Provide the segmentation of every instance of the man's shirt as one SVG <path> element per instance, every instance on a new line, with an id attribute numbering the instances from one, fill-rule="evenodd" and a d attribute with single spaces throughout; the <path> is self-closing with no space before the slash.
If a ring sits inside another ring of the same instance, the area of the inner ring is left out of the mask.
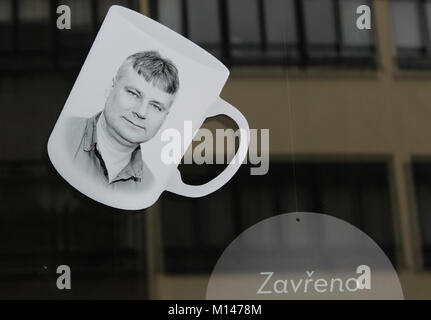
<path id="1" fill-rule="evenodd" d="M 108 179 L 109 183 L 115 182 L 118 178 L 118 176 L 122 171 L 130 162 L 133 152 L 136 148 L 136 146 L 132 147 L 119 144 L 119 143 L 108 134 L 106 133 L 108 129 L 108 124 L 107 124 L 104 116 L 104 112 L 102 112 L 97 121 L 96 128 L 96 135 L 97 143 L 95 143 L 95 147 L 101 156 L 106 169 L 108 174 Z"/>
<path id="2" fill-rule="evenodd" d="M 142 158 L 140 147 L 137 148 L 132 152 L 130 161 L 111 182 L 109 182 L 107 169 L 100 153 L 97 147 L 97 122 L 101 114 L 101 112 L 90 118 L 71 118 L 67 120 L 67 129 L 68 135 L 67 139 L 68 147 L 73 158 L 73 164 L 77 166 L 86 176 L 96 183 L 111 189 L 116 189 L 128 191 L 140 190 L 151 181 L 151 176 L 147 169 L 145 170 L 144 164 Z"/>

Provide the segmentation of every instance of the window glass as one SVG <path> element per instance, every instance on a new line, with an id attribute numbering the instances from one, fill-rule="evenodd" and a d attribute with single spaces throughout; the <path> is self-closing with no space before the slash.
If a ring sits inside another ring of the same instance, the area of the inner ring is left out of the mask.
<path id="1" fill-rule="evenodd" d="M 272 163 L 270 171 L 264 176 L 249 176 L 249 167 L 243 166 L 231 181 L 216 193 L 204 198 L 191 202 L 178 196 L 162 195 L 163 221 L 162 229 L 165 246 L 165 263 L 167 272 L 210 272 L 215 262 L 228 244 L 244 230 L 265 219 L 277 214 L 292 212 L 314 212 L 332 215 L 353 224 L 371 236 L 385 252 L 395 265 L 396 261 L 389 182 L 387 175 L 387 163 L 294 163 Z M 266 245 L 288 241 L 287 230 L 267 230 L 271 236 L 252 243 L 244 243 L 244 249 L 248 246 L 258 246 L 264 249 Z M 197 183 L 193 177 L 193 172 L 189 171 L 183 178 Z M 180 258 L 187 255 L 187 262 Z"/>
<path id="2" fill-rule="evenodd" d="M 294 59 L 297 55 L 297 30 L 295 13 L 294 0 L 274 0 L 270 1 L 265 1 L 264 4 L 266 27 L 266 34 L 268 43 L 267 54 L 268 56 L 289 57 Z"/>
<path id="3" fill-rule="evenodd" d="M 297 39 L 296 21 L 295 16 L 294 0 L 273 0 L 269 1 L 265 1 L 266 29 L 267 27 L 267 38 L 269 43 L 275 43 L 279 44 L 288 43 L 296 43 Z"/>
<path id="4" fill-rule="evenodd" d="M 57 290 L 55 283 L 57 276 L 55 272 L 58 265 L 65 264 L 71 268 L 76 285 L 85 283 L 91 290 L 72 291 L 70 298 L 87 299 L 92 297 L 113 298 L 147 298 L 147 282 L 145 244 L 146 234 L 145 213 L 141 211 L 132 213 L 108 207 L 91 200 L 70 186 L 46 166 L 46 162 L 24 161 L 13 162 L 7 161 L 0 164 L 0 251 L 1 257 L 0 274 L 8 278 L 0 293 L 0 298 L 49 299 L 64 297 L 64 292 Z M 120 287 L 127 287 L 127 290 L 116 290 Z"/>
<path id="5" fill-rule="evenodd" d="M 101 23 L 105 17 L 109 9 L 112 5 L 118 5 L 126 7 L 130 6 L 129 5 L 129 1 L 127 0 L 98 0 L 97 9 L 97 14 L 98 22 Z"/>
<path id="6" fill-rule="evenodd" d="M 81 29 L 85 28 L 88 29 L 92 26 L 92 10 L 91 1 L 85 0 L 62 0 L 62 4 L 69 6 L 71 10 L 71 27 L 72 27 L 71 31 L 75 29 Z"/>
<path id="7" fill-rule="evenodd" d="M 317 44 L 332 45 L 336 42 L 334 22 L 335 21 L 333 3 L 329 0 L 304 0 L 305 19 L 307 40 L 309 44 Z"/>
<path id="8" fill-rule="evenodd" d="M 0 23 L 9 22 L 13 21 L 12 20 L 12 8 L 11 1 L 13 0 L 5 0 L 0 2 Z"/>
<path id="9" fill-rule="evenodd" d="M 234 56 L 241 57 L 260 54 L 260 30 L 257 0 L 229 0 L 228 4 L 230 33 L 230 38 L 232 49 L 232 55 Z M 243 9 L 247 7 L 247 11 Z"/>
<path id="10" fill-rule="evenodd" d="M 162 209 L 165 214 L 163 216 L 163 226 L 162 231 L 164 239 L 164 244 L 167 249 L 174 247 L 177 248 L 190 248 L 193 244 L 193 240 L 195 235 L 194 230 L 194 220 L 195 218 L 193 205 L 187 199 L 172 195 L 166 195 L 165 198 Z M 170 212 L 175 212 L 180 214 L 170 214 Z M 181 223 L 181 228 L 176 227 Z"/>
<path id="11" fill-rule="evenodd" d="M 0 51 L 8 51 L 12 50 L 12 40 L 12 5 L 11 0 L 6 0 L 4 1 L 0 1 L 0 40 L 1 38 L 0 45 Z"/>
<path id="12" fill-rule="evenodd" d="M 217 43 L 220 39 L 220 33 L 218 7 L 218 2 L 213 0 L 208 0 L 204 1 L 200 0 L 188 0 L 189 33 L 190 38 L 194 41 L 202 43 Z"/>
<path id="13" fill-rule="evenodd" d="M 71 29 L 66 32 L 58 32 L 61 58 L 61 63 L 63 67 L 78 66 L 82 64 L 91 46 L 95 33 L 93 19 L 93 11 L 92 2 L 87 0 L 64 0 L 63 4 L 68 5 L 71 10 Z"/>
<path id="14" fill-rule="evenodd" d="M 162 0 L 157 1 L 158 9 L 158 21 L 163 24 L 172 29 L 180 33 L 184 32 L 182 30 L 181 7 L 181 1 Z"/>
<path id="15" fill-rule="evenodd" d="M 423 257 L 424 267 L 430 270 L 431 266 L 431 191 L 431 164 L 427 163 L 413 163 L 413 170 L 414 188 L 416 196 L 416 205 L 419 221 L 420 233 L 422 242 L 421 245 Z"/>
<path id="16" fill-rule="evenodd" d="M 396 0 L 391 2 L 392 19 L 393 27 L 394 40 L 396 48 L 412 48 L 417 49 L 422 47 L 421 32 L 419 14 L 419 3 L 416 1 Z"/>
<path id="17" fill-rule="evenodd" d="M 356 23 L 359 16 L 356 12 L 356 9 L 361 5 L 365 4 L 369 5 L 368 1 L 358 0 L 343 0 L 339 2 L 340 4 L 340 13 L 341 19 L 342 35 L 343 45 L 352 46 L 369 46 L 372 42 L 372 30 L 361 30 L 357 28 Z"/>
<path id="18" fill-rule="evenodd" d="M 273 198 L 272 188 L 268 185 L 257 186 L 253 184 L 253 185 L 244 186 L 241 191 L 241 206 L 242 228 L 243 230 L 254 225 L 258 221 L 265 219 L 275 214 L 275 205 Z M 279 240 L 279 234 L 273 230 L 272 226 L 269 225 L 264 227 L 264 228 L 269 236 L 263 239 L 248 238 L 244 244 L 246 246 L 262 247 L 275 245 Z"/>
<path id="19" fill-rule="evenodd" d="M 428 41 L 431 41 L 431 0 L 427 0 L 425 4 L 426 20 L 426 25 L 428 33 Z"/>
<path id="20" fill-rule="evenodd" d="M 304 0 L 303 2 L 305 13 L 305 30 L 307 42 L 308 55 L 313 60 L 325 58 L 334 58 L 336 55 L 335 46 L 336 42 L 335 25 L 335 19 L 333 3 L 331 0 Z"/>
<path id="21" fill-rule="evenodd" d="M 203 235 L 202 240 L 202 245 L 205 246 L 219 248 L 232 240 L 234 233 L 235 215 L 237 214 L 231 204 L 234 200 L 234 195 L 231 188 L 222 188 L 217 192 L 212 194 L 204 199 L 199 199 L 199 202 L 197 206 L 198 212 L 205 212 L 205 216 L 200 221 L 200 231 Z"/>
<path id="22" fill-rule="evenodd" d="M 38 51 L 47 52 L 51 47 L 51 32 L 52 28 L 50 25 L 50 5 L 48 0 L 21 0 L 18 7 L 19 13 L 18 15 L 20 23 L 19 28 L 19 48 L 23 51 Z"/>
<path id="23" fill-rule="evenodd" d="M 19 0 L 19 19 L 24 22 L 41 22 L 46 23 L 49 21 L 50 13 L 50 5 L 48 0 Z"/>
<path id="24" fill-rule="evenodd" d="M 216 55 L 220 55 L 220 35 L 219 14 L 218 1 L 214 0 L 208 0 L 204 1 L 200 0 L 188 0 L 188 15 L 189 19 L 188 23 L 189 33 L 188 38 L 199 44 L 212 53 Z"/>
<path id="25" fill-rule="evenodd" d="M 355 64 L 374 66 L 373 30 L 358 30 L 356 26 L 357 15 L 356 10 L 357 6 L 364 4 L 370 5 L 370 0 L 345 0 L 341 1 L 325 0 L 273 0 L 269 1 L 245 0 L 227 0 L 227 6 L 229 38 L 230 43 L 228 57 L 223 57 L 224 52 L 223 48 L 222 19 L 218 1 L 214 0 L 203 1 L 199 0 L 174 1 L 162 0 L 157 2 L 158 19 L 162 23 L 180 33 L 184 33 L 182 19 L 186 18 L 187 36 L 192 40 L 220 58 L 231 58 L 225 62 L 235 65 L 285 65 L 308 64 L 312 65 L 325 64 Z M 296 12 L 304 12 L 304 30 L 301 30 L 301 20 L 296 17 Z M 187 4 L 187 9 L 185 15 L 182 6 L 183 2 Z M 305 35 L 305 39 L 297 39 L 301 35 Z M 306 48 L 301 47 L 306 39 Z"/>
<path id="26" fill-rule="evenodd" d="M 244 44 L 256 44 L 260 41 L 259 31 L 258 14 L 257 1 L 253 0 L 229 0 L 228 5 L 231 36 L 231 43 L 240 45 Z M 244 10 L 245 7 L 248 10 Z"/>

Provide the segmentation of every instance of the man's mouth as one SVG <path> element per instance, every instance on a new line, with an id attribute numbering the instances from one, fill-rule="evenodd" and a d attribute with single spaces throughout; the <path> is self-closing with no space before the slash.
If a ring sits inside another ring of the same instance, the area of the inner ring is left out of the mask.
<path id="1" fill-rule="evenodd" d="M 139 125 L 134 122 L 123 116 L 122 118 L 124 119 L 129 123 L 138 128 L 146 130 L 147 129 L 143 126 Z"/>

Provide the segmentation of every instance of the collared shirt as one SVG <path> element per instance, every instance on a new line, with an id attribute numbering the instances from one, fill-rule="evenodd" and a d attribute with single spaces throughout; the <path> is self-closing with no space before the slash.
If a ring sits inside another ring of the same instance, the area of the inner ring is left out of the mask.
<path id="1" fill-rule="evenodd" d="M 96 136 L 97 142 L 95 145 L 96 150 L 99 152 L 104 162 L 105 166 L 107 170 L 109 183 L 114 182 L 117 178 L 118 174 L 128 165 L 131 159 L 132 152 L 136 149 L 136 145 L 132 148 L 120 144 L 107 133 L 107 124 L 104 117 L 104 113 L 102 112 L 97 121 L 96 130 Z"/>
<path id="2" fill-rule="evenodd" d="M 97 122 L 101 113 L 99 113 L 90 118 L 73 118 L 69 119 L 69 133 L 73 136 L 68 138 L 73 142 L 67 146 L 72 148 L 73 163 L 83 171 L 87 177 L 91 178 L 94 182 L 102 184 L 106 187 L 114 189 L 118 188 L 125 189 L 135 189 L 139 188 L 143 185 L 144 177 L 144 164 L 142 158 L 140 147 L 137 147 L 132 153 L 130 161 L 109 184 L 108 173 L 105 164 L 97 148 Z"/>

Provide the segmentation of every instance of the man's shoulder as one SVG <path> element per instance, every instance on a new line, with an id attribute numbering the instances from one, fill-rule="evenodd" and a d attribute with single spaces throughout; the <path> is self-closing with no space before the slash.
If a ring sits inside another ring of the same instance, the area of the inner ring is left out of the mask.
<path id="1" fill-rule="evenodd" d="M 78 129 L 84 130 L 86 126 L 88 121 L 91 118 L 81 117 L 69 117 L 64 122 L 66 130 L 80 130 Z"/>
<path id="2" fill-rule="evenodd" d="M 88 122 L 90 118 L 80 117 L 68 117 L 64 122 L 64 136 L 65 145 L 69 151 L 75 155 L 79 148 L 81 144 Z"/>

